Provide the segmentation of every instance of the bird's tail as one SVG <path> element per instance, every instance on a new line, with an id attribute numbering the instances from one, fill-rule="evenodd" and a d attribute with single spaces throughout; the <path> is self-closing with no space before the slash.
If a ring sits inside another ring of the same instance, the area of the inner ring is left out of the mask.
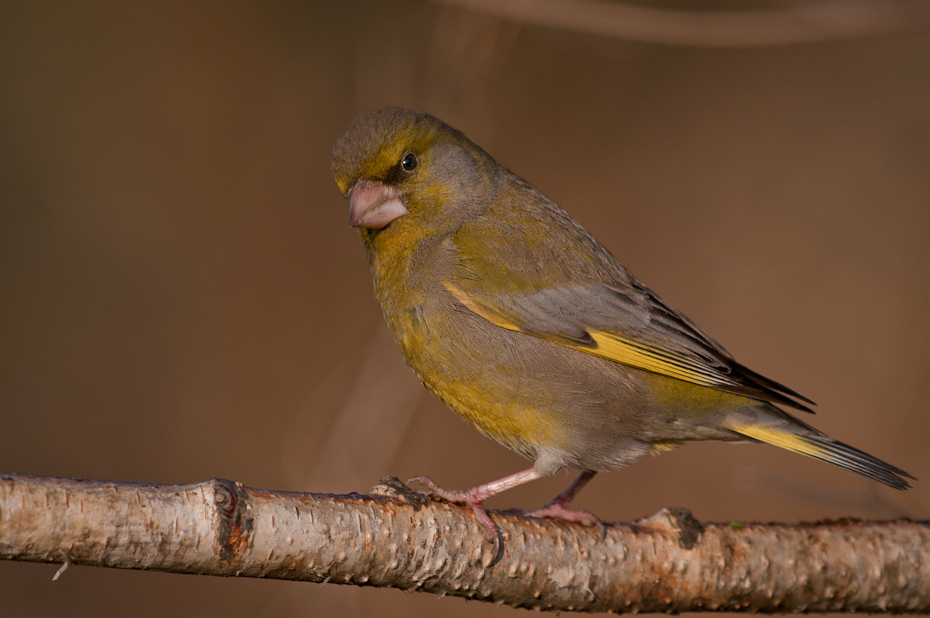
<path id="1" fill-rule="evenodd" d="M 773 427 L 750 422 L 735 422 L 728 424 L 728 428 L 743 436 L 836 465 L 899 490 L 905 490 L 911 487 L 906 478 L 915 478 L 906 472 L 860 450 L 833 439 L 810 428 L 793 418 L 806 431 L 799 433 L 792 431 L 793 427 Z"/>

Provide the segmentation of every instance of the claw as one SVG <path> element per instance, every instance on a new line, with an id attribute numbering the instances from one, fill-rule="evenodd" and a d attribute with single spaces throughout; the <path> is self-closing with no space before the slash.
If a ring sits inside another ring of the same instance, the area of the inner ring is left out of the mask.
<path id="1" fill-rule="evenodd" d="M 431 478 L 424 476 L 416 476 L 408 479 L 407 484 L 414 482 L 426 486 L 427 490 L 416 490 L 423 494 L 432 497 L 437 497 L 456 504 L 462 504 L 470 508 L 484 529 L 484 534 L 487 540 L 495 545 L 495 561 L 499 559 L 501 551 L 500 532 L 498 527 L 483 506 L 484 497 L 480 487 L 463 490 L 447 490 L 440 487 Z"/>
<path id="2" fill-rule="evenodd" d="M 418 490 L 425 495 L 438 497 L 453 503 L 462 504 L 470 508 L 484 529 L 484 534 L 488 541 L 495 545 L 495 557 L 492 564 L 500 559 L 502 552 L 501 534 L 499 529 L 483 506 L 483 502 L 492 496 L 505 490 L 541 477 L 541 475 L 533 468 L 526 470 L 486 484 L 464 490 L 447 490 L 442 488 L 430 478 L 425 476 L 415 476 L 408 480 L 407 484 L 414 482 L 418 483 L 426 487 L 428 491 Z"/>

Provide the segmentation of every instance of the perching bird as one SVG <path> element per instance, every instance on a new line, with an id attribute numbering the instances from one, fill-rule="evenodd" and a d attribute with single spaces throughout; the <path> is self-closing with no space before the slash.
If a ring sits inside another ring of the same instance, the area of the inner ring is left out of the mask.
<path id="1" fill-rule="evenodd" d="M 760 441 L 831 463 L 898 489 L 907 489 L 906 472 L 823 434 L 777 406 L 809 412 L 809 399 L 747 368 L 675 308 L 644 286 L 601 244 L 563 210 L 452 127 L 427 114 L 403 108 L 385 108 L 356 118 L 335 142 L 331 165 L 338 187 L 349 200 L 350 224 L 360 229 L 368 254 L 375 292 L 388 325 L 407 362 L 425 386 L 482 433 L 534 461 L 531 469 L 464 491 L 444 490 L 426 476 L 414 478 L 433 494 L 471 507 L 496 543 L 498 530 L 481 505 L 491 495 L 569 467 L 582 472 L 570 486 L 535 514 L 595 524 L 593 515 L 565 507 L 596 472 L 627 466 L 647 454 L 661 452 L 692 440 Z"/>

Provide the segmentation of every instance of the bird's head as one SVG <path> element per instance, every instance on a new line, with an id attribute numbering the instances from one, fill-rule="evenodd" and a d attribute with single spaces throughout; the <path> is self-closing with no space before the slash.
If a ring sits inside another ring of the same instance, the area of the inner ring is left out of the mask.
<path id="1" fill-rule="evenodd" d="M 444 231 L 478 208 L 474 199 L 469 199 L 488 179 L 493 160 L 461 133 L 431 115 L 404 108 L 388 107 L 360 116 L 349 125 L 335 143 L 332 155 L 332 169 L 337 186 L 350 201 L 350 226 L 362 228 L 364 232 L 394 227 L 415 227 L 421 230 Z"/>

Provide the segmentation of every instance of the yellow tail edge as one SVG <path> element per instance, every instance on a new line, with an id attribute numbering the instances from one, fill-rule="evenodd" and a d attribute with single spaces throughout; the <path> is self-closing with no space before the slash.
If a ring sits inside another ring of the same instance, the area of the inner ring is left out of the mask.
<path id="1" fill-rule="evenodd" d="M 813 433 L 809 435 L 797 434 L 789 430 L 746 423 L 730 423 L 727 428 L 746 437 L 753 439 L 841 467 L 896 489 L 905 490 L 911 486 L 903 477 L 914 478 L 910 474 L 860 450 L 830 438 L 822 434 Z"/>
<path id="2" fill-rule="evenodd" d="M 827 450 L 808 441 L 803 437 L 790 432 L 769 427 L 747 424 L 731 424 L 728 428 L 747 437 L 800 454 L 820 459 L 827 454 Z"/>

